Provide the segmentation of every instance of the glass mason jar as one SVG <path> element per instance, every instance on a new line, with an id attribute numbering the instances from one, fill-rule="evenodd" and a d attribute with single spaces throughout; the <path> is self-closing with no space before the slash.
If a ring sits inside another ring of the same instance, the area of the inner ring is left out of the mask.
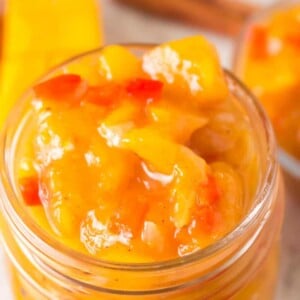
<path id="1" fill-rule="evenodd" d="M 259 168 L 260 178 L 252 207 L 233 231 L 214 244 L 191 255 L 164 262 L 140 264 L 126 264 L 101 261 L 69 249 L 39 227 L 24 209 L 16 184 L 16 159 L 26 128 L 30 123 L 33 111 L 29 109 L 29 103 L 33 96 L 30 90 L 17 104 L 10 117 L 1 136 L 0 155 L 1 174 L 0 181 L 0 200 L 2 215 L 2 239 L 10 267 L 13 288 L 16 299 L 28 300 L 59 299 L 78 299 L 83 300 L 101 299 L 105 300 L 126 299 L 190 299 L 236 299 L 240 300 L 255 299 L 272 299 L 276 289 L 280 233 L 284 207 L 281 178 L 275 154 L 275 141 L 270 123 L 257 101 L 233 75 L 225 71 L 231 92 L 238 100 L 246 112 L 254 131 L 258 149 L 260 162 Z M 77 72 L 85 77 L 90 71 L 89 67 L 99 58 L 99 50 L 95 50 L 71 60 L 49 73 L 44 79 L 65 72 Z M 151 46 L 131 45 L 130 49 L 138 55 Z"/>
<path id="2" fill-rule="evenodd" d="M 247 84 L 245 77 L 247 50 L 249 35 L 252 28 L 257 24 L 261 24 L 265 21 L 268 21 L 275 13 L 287 11 L 295 7 L 300 7 L 300 0 L 287 0 L 273 5 L 265 9 L 254 15 L 245 23 L 244 27 L 241 31 L 240 35 L 236 42 L 233 65 L 233 69 L 235 73 L 240 78 Z M 298 158 L 288 152 L 282 147 L 279 144 L 278 157 L 283 169 L 287 186 L 287 190 L 291 192 L 292 195 L 300 195 L 300 189 L 299 185 L 300 181 L 300 162 Z M 287 92 L 279 91 L 281 99 L 285 99 Z M 277 67 L 275 66 L 271 69 L 272 74 L 278 72 Z M 285 109 L 280 109 L 280 115 L 285 113 Z M 298 95 L 295 95 L 294 100 L 298 99 Z M 276 43 L 275 41 L 273 47 L 277 48 Z M 269 79 L 273 81 L 273 78 Z M 294 63 L 292 67 L 294 67 Z"/>

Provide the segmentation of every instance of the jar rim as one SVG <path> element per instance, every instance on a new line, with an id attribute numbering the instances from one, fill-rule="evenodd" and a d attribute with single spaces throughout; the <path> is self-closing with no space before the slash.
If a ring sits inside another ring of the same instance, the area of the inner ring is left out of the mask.
<path id="1" fill-rule="evenodd" d="M 143 263 L 128 263 L 114 262 L 98 259 L 70 248 L 48 234 L 37 225 L 32 218 L 26 218 L 27 215 L 23 208 L 14 191 L 14 185 L 12 179 L 8 174 L 10 174 L 8 163 L 13 160 L 9 159 L 10 149 L 6 149 L 9 142 L 14 138 L 15 134 L 8 139 L 7 137 L 13 123 L 17 127 L 16 131 L 20 131 L 20 124 L 16 125 L 14 113 L 20 113 L 19 104 L 25 103 L 26 99 L 31 92 L 31 88 L 26 91 L 14 107 L 5 125 L 1 134 L 3 141 L 0 145 L 1 155 L 0 162 L 3 166 L 0 171 L 0 207 L 2 211 L 11 214 L 11 219 L 15 226 L 17 222 L 26 234 L 26 239 L 39 242 L 39 250 L 46 254 L 51 253 L 60 261 L 79 261 L 88 265 L 109 269 L 115 269 L 127 271 L 139 271 L 164 270 L 192 263 L 208 257 L 221 250 L 238 238 L 250 227 L 253 221 L 259 216 L 266 204 L 275 182 L 278 167 L 275 155 L 276 144 L 272 127 L 268 118 L 264 110 L 261 105 L 242 82 L 228 70 L 224 70 L 227 77 L 237 84 L 240 89 L 244 92 L 251 102 L 262 123 L 265 132 L 264 136 L 267 144 L 267 167 L 261 179 L 262 183 L 259 190 L 255 196 L 255 200 L 251 208 L 237 226 L 231 231 L 223 237 L 214 243 L 196 252 L 186 256 L 159 262 Z M 99 53 L 106 47 L 101 47 L 78 55 L 65 61 L 52 69 L 36 81 L 39 82 L 46 79 L 58 70 L 82 58 Z M 130 43 L 128 44 L 119 44 L 133 50 L 138 50 L 143 51 L 157 45 L 149 44 Z M 9 185 L 4 188 L 7 196 L 3 198 L 4 192 L 3 182 Z M 4 204 L 4 198 L 9 199 Z"/>
<path id="2" fill-rule="evenodd" d="M 232 67 L 233 71 L 239 76 L 241 72 L 240 69 L 243 64 L 241 62 L 241 58 L 243 62 L 243 56 L 245 45 L 245 40 L 250 27 L 255 24 L 267 19 L 272 13 L 290 9 L 296 6 L 296 5 L 300 6 L 299 0 L 289 0 L 286 2 L 281 2 L 275 3 L 263 9 L 259 12 L 249 17 L 243 25 L 240 31 L 236 40 L 233 52 L 233 56 Z M 296 178 L 300 178 L 300 160 L 292 155 L 279 145 L 278 146 L 278 158 L 281 165 L 283 169 Z"/>

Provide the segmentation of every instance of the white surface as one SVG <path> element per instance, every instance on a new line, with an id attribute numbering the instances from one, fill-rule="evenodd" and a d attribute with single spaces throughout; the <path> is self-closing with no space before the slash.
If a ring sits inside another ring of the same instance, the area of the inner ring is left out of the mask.
<path id="1" fill-rule="evenodd" d="M 2 247 L 0 247 L 0 299 L 3 300 L 10 300 L 12 299 L 11 295 L 11 291 L 10 284 L 8 278 L 6 267 L 4 259 L 4 251 Z"/>
<path id="2" fill-rule="evenodd" d="M 174 39 L 185 36 L 202 33 L 206 34 L 212 42 L 216 44 L 224 67 L 230 67 L 233 47 L 233 41 L 227 38 L 218 36 L 202 31 L 198 28 L 184 25 L 139 13 L 134 10 L 119 5 L 110 0 L 103 0 L 102 4 L 104 12 L 104 18 L 106 38 L 107 43 L 128 42 L 152 42 L 156 43 L 170 39 Z M 300 300 L 300 241 L 299 237 L 300 225 L 300 202 L 295 201 L 291 195 L 288 196 L 287 215 L 284 231 L 283 251 L 282 260 L 282 277 L 279 285 L 278 300 Z M 0 246 L 0 300 L 9 300 L 11 299 L 8 279 L 5 272 L 3 251 Z M 265 0 L 264 3 L 269 3 L 274 2 L 271 0 Z M 261 0 L 254 0 L 258 3 L 264 2 Z"/>

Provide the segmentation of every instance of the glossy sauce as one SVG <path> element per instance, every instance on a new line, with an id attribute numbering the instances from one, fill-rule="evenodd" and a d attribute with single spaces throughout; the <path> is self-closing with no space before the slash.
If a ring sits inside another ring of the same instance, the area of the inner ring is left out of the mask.
<path id="1" fill-rule="evenodd" d="M 61 74 L 34 87 L 35 98 L 32 103 L 36 118 L 19 160 L 19 181 L 25 204 L 37 222 L 60 241 L 77 250 L 102 259 L 123 262 L 148 262 L 165 260 L 190 254 L 206 247 L 224 236 L 238 224 L 250 206 L 258 177 L 257 170 L 258 158 L 251 127 L 244 111 L 230 94 L 214 48 L 203 37 L 192 37 L 161 45 L 147 52 L 142 58 L 138 58 L 122 46 L 111 46 L 104 48 L 95 72 L 89 72 L 92 76 L 72 74 Z"/>

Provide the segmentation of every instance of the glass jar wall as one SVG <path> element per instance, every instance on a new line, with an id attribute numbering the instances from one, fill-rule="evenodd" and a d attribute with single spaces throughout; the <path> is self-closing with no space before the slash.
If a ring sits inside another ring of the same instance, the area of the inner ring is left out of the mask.
<path id="1" fill-rule="evenodd" d="M 284 200 L 280 174 L 276 160 L 274 137 L 269 122 L 257 102 L 234 76 L 226 72 L 227 81 L 231 92 L 247 113 L 249 120 L 254 131 L 259 159 L 259 181 L 252 200 L 252 204 L 247 213 L 238 226 L 223 238 L 208 247 L 187 256 L 163 262 L 139 264 L 113 263 L 96 259 L 77 252 L 67 247 L 46 231 L 39 227 L 24 208 L 16 187 L 16 158 L 32 116 L 28 103 L 32 98 L 31 90 L 19 101 L 8 122 L 1 138 L 1 166 L 0 194 L 2 215 L 2 229 L 3 240 L 11 272 L 12 283 L 16 299 L 82 299 L 86 300 L 101 299 L 229 299 L 271 299 L 276 289 L 280 233 L 283 214 Z M 48 74 L 47 79 L 62 72 L 87 71 L 78 67 L 83 63 L 92 65 L 99 55 L 99 51 L 95 51 L 76 58 Z M 140 55 L 148 47 L 136 45 L 130 48 Z"/>

